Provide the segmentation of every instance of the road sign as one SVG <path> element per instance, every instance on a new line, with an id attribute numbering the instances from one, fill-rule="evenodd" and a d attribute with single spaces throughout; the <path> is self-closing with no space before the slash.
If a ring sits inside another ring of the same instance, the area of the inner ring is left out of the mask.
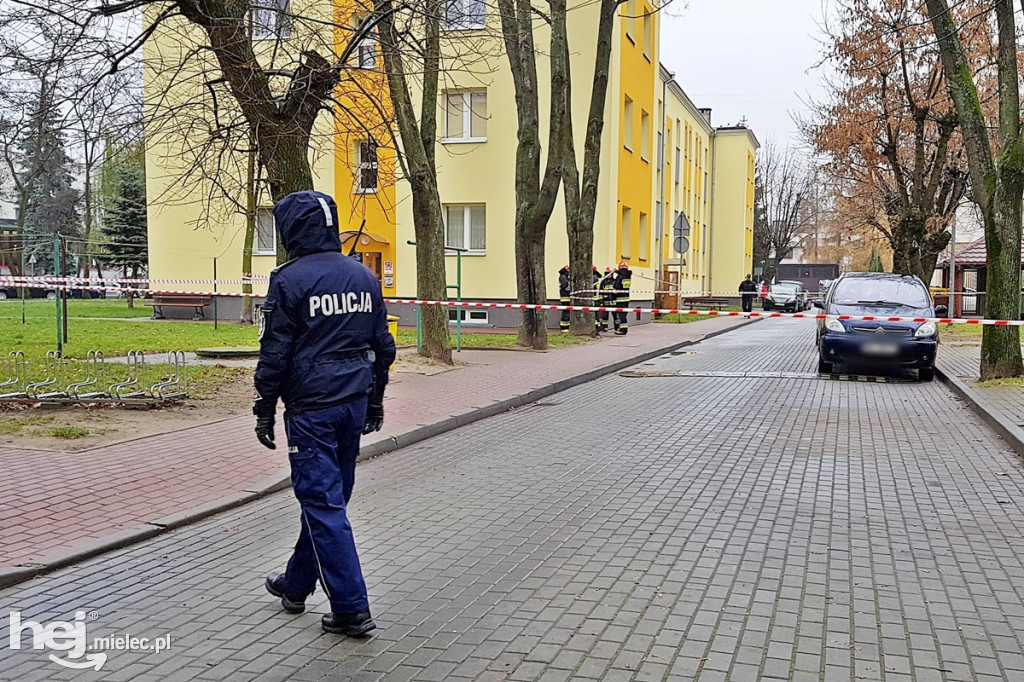
<path id="1" fill-rule="evenodd" d="M 685 213 L 680 212 L 677 216 L 673 225 L 673 232 L 674 236 L 673 245 L 676 252 L 680 254 L 687 252 L 689 248 L 689 242 L 687 238 L 690 234 L 691 228 Z"/>

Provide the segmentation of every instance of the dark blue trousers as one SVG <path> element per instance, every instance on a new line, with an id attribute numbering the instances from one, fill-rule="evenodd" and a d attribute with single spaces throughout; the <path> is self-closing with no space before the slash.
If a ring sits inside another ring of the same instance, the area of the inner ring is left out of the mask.
<path id="1" fill-rule="evenodd" d="M 285 416 L 293 489 L 301 507 L 301 533 L 285 573 L 285 594 L 294 597 L 303 597 L 312 593 L 318 578 L 327 595 L 333 612 L 351 612 L 369 610 L 368 597 L 346 508 L 353 491 L 356 461 L 361 433 L 366 417 L 367 401 L 363 399 L 320 410 Z"/>

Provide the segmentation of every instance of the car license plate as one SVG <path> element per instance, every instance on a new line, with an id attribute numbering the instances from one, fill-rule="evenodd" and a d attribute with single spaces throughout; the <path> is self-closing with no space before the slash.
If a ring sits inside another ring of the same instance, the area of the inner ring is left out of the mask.
<path id="1" fill-rule="evenodd" d="M 899 345 L 891 343 L 868 342 L 863 344 L 862 350 L 864 354 L 868 355 L 883 356 L 888 356 L 897 355 L 899 352 Z"/>

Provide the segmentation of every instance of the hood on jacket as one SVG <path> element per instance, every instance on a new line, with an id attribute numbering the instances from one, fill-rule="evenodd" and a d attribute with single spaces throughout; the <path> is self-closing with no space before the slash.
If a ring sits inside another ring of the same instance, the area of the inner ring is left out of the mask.
<path id="1" fill-rule="evenodd" d="M 341 252 L 341 242 L 337 206 L 333 199 L 328 195 L 317 191 L 301 191 L 290 194 L 277 203 L 273 210 L 276 226 L 280 233 L 289 259 L 322 252 Z"/>

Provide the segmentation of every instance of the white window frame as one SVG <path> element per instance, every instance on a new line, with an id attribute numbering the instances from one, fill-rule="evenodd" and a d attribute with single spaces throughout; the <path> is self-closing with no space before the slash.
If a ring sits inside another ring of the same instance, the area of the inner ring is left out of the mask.
<path id="1" fill-rule="evenodd" d="M 624 95 L 623 118 L 624 118 L 623 133 L 624 140 L 623 145 L 626 149 L 632 152 L 635 144 L 634 116 L 635 102 L 628 95 Z"/>
<path id="2" fill-rule="evenodd" d="M 353 191 L 354 194 L 376 194 L 379 183 L 379 146 L 373 138 L 368 138 L 357 141 L 355 149 L 356 160 L 355 169 L 355 187 Z M 376 152 L 376 160 L 369 162 L 364 160 L 362 154 L 364 144 L 373 144 Z M 363 170 L 373 170 L 376 181 L 372 189 L 363 185 Z"/>
<path id="3" fill-rule="evenodd" d="M 292 29 L 292 24 L 290 16 L 290 0 L 252 0 L 250 14 L 251 12 L 252 36 L 253 40 L 283 40 L 291 37 Z M 263 13 L 267 13 L 273 17 L 274 21 L 271 27 L 258 20 L 258 16 Z"/>
<path id="4" fill-rule="evenodd" d="M 252 252 L 254 256 L 276 256 L 277 252 L 277 239 L 276 220 L 273 213 L 273 206 L 257 207 L 256 220 L 256 233 L 253 240 L 253 250 Z M 271 228 L 272 228 L 271 239 L 272 248 L 269 249 L 261 247 L 259 238 L 261 221 L 261 215 L 269 215 Z"/>
<path id="5" fill-rule="evenodd" d="M 640 141 L 640 156 L 643 161 L 650 162 L 649 157 L 650 157 L 651 117 L 649 113 L 641 108 Z"/>
<path id="6" fill-rule="evenodd" d="M 455 203 L 443 205 L 443 212 L 445 243 L 446 249 L 457 248 L 463 248 L 467 249 L 462 255 L 486 255 L 487 218 L 486 203 L 475 203 L 459 204 Z M 472 243 L 471 236 L 471 213 L 473 207 L 483 207 L 484 211 L 484 249 L 470 249 L 469 246 L 458 246 L 450 245 L 447 240 L 448 232 L 448 213 L 450 209 L 462 208 L 464 212 L 463 223 L 463 244 L 468 245 Z"/>
<path id="7" fill-rule="evenodd" d="M 441 143 L 450 144 L 483 143 L 487 141 L 486 135 L 482 137 L 472 137 L 472 128 L 473 115 L 472 108 L 472 96 L 483 94 L 486 108 L 488 99 L 486 90 L 467 90 L 465 91 L 446 91 L 444 95 L 445 135 Z M 448 129 L 449 99 L 455 97 L 462 97 L 462 113 L 463 137 L 452 137 Z"/>
<path id="8" fill-rule="evenodd" d="M 445 4 L 444 15 L 442 22 L 443 28 L 448 31 L 480 30 L 486 28 L 487 16 L 487 7 L 486 0 L 448 0 Z M 470 6 L 477 6 L 483 10 L 478 16 L 474 16 L 465 10 Z M 454 15 L 453 9 L 458 8 L 459 15 Z M 473 17 L 471 20 L 466 17 Z"/>
<path id="9" fill-rule="evenodd" d="M 449 309 L 449 323 L 454 325 L 461 316 L 462 325 L 489 325 L 489 312 L 484 310 L 460 308 L 458 309 Z M 456 315 L 456 313 L 461 313 L 461 315 Z"/>

